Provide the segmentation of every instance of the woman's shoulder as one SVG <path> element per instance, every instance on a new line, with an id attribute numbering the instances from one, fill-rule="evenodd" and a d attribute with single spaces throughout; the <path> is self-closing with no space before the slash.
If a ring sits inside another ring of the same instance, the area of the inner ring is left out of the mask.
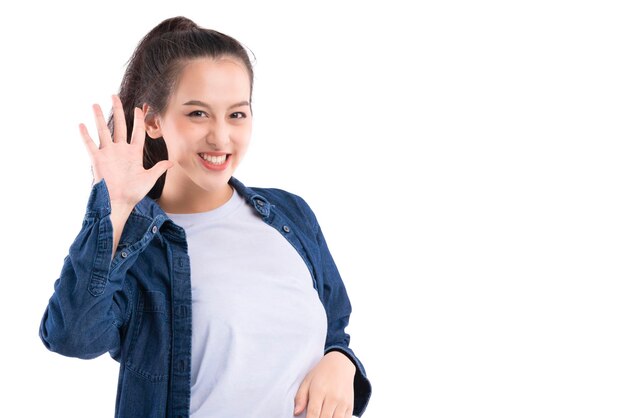
<path id="1" fill-rule="evenodd" d="M 276 208 L 290 216 L 294 216 L 303 217 L 315 223 L 316 221 L 313 211 L 305 199 L 298 194 L 276 187 L 247 187 L 237 180 L 231 179 L 231 184 L 241 193 L 243 193 L 245 198 L 249 200 L 253 200 L 259 198 L 265 199 L 271 207 Z"/>
<path id="2" fill-rule="evenodd" d="M 251 187 L 251 189 L 260 194 L 264 196 L 273 203 L 275 202 L 278 204 L 285 203 L 289 203 L 297 205 L 302 205 L 308 207 L 307 203 L 300 195 L 280 188 L 270 187 Z"/>
<path id="3" fill-rule="evenodd" d="M 308 205 L 302 197 L 295 193 L 280 188 L 272 187 L 262 187 L 252 186 L 248 187 L 238 180 L 233 177 L 229 182 L 237 191 L 241 195 L 248 200 L 261 197 L 267 200 L 272 204 L 289 204 L 302 205 L 308 207 Z"/>

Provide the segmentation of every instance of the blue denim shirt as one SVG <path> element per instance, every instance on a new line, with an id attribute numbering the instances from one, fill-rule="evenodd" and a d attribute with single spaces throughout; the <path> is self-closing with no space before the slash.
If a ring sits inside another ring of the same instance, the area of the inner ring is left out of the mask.
<path id="1" fill-rule="evenodd" d="M 111 260 L 113 233 L 110 218 L 110 199 L 104 181 L 100 181 L 92 189 L 82 227 L 67 256 L 40 326 L 40 336 L 47 348 L 62 355 L 90 359 L 107 352 L 120 363 L 115 417 L 133 418 L 162 417 L 175 418 L 188 417 L 190 404 L 191 322 L 191 301 L 190 264 L 184 230 L 172 222 L 154 200 L 146 197 L 136 205 L 126 223 L 115 255 Z M 232 177 L 230 183 L 256 211 L 265 222 L 278 230 L 295 248 L 302 257 L 311 273 L 314 286 L 326 311 L 328 324 L 325 352 L 337 350 L 348 356 L 356 366 L 354 385 L 354 415 L 361 416 L 369 400 L 371 387 L 362 364 L 349 347 L 349 335 L 344 332 L 352 309 L 345 288 L 314 215 L 304 200 L 297 196 L 278 189 L 248 188 Z"/>

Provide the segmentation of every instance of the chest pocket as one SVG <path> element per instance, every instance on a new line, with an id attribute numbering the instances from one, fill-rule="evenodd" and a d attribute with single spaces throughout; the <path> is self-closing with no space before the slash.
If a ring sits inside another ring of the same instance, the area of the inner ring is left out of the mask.
<path id="1" fill-rule="evenodd" d="M 131 338 L 125 367 L 139 377 L 149 381 L 156 382 L 166 381 L 168 377 L 170 350 L 170 337 L 169 322 L 165 295 L 158 291 L 141 291 L 137 303 L 137 308 L 134 313 L 134 317 L 131 321 Z"/>

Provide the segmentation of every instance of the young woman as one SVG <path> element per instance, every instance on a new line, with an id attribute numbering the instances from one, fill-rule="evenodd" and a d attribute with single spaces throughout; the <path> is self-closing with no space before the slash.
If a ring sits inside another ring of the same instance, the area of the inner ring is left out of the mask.
<path id="1" fill-rule="evenodd" d="M 349 347 L 349 337 L 345 332 L 351 311 L 349 298 L 312 211 L 300 197 L 281 190 L 246 187 L 232 176 L 247 151 L 251 131 L 253 70 L 246 50 L 236 40 L 218 32 L 201 28 L 187 18 L 179 17 L 163 21 L 142 39 L 129 62 L 108 125 L 99 106 L 94 105 L 99 147 L 81 123 L 80 132 L 92 161 L 94 181 L 83 225 L 70 250 L 41 323 L 40 336 L 50 350 L 69 356 L 92 359 L 108 351 L 120 364 L 116 417 L 240 417 L 285 418 L 293 416 L 335 418 L 362 415 L 372 390 L 361 363 Z"/>

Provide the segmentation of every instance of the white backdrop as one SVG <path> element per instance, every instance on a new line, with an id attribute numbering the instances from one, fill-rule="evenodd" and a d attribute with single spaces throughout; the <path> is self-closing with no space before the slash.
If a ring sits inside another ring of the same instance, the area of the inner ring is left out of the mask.
<path id="1" fill-rule="evenodd" d="M 625 251 L 626 247 L 625 151 L 626 71 L 626 14 L 619 1 L 471 1 L 403 2 L 392 0 L 375 2 L 136 1 L 96 3 L 28 2 L 0 7 L 2 151 L 0 168 L 3 283 L 0 308 L 2 379 L 6 386 L 1 397 L 3 416 L 113 417 L 118 365 L 106 355 L 89 362 L 48 353 L 38 338 L 39 322 L 68 248 L 80 226 L 91 180 L 89 161 L 77 131 L 79 121 L 93 129 L 90 105 L 96 102 L 108 109 L 111 95 L 117 91 L 124 65 L 141 36 L 166 17 L 182 15 L 238 38 L 257 55 L 253 144 L 236 176 L 249 185 L 280 187 L 302 195 L 316 211 L 353 302 L 352 347 L 364 362 L 374 390 L 366 418 L 406 417 L 626 417 Z"/>

